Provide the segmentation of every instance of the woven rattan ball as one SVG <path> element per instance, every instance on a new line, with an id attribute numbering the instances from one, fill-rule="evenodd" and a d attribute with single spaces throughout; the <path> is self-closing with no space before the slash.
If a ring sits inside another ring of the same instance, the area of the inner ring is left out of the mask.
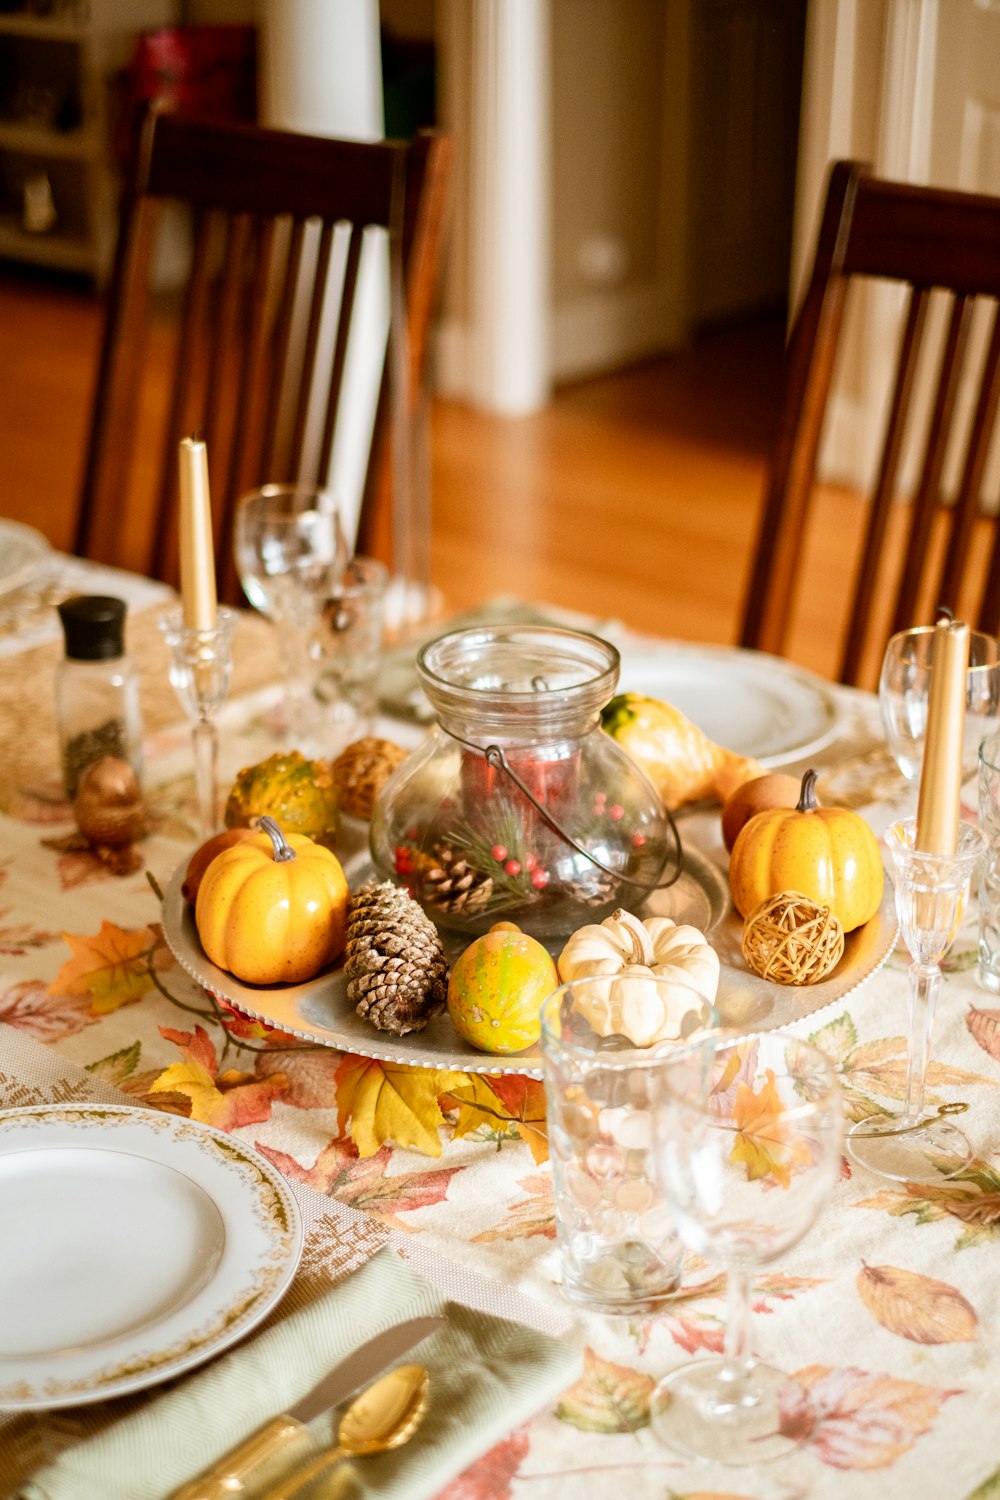
<path id="1" fill-rule="evenodd" d="M 827 976 L 836 966 L 844 952 L 844 931 L 840 921 L 829 908 L 820 905 L 798 891 L 782 891 L 762 902 L 747 916 L 742 941 L 743 955 L 750 968 L 761 977 L 779 984 L 799 986 L 815 983 Z"/>

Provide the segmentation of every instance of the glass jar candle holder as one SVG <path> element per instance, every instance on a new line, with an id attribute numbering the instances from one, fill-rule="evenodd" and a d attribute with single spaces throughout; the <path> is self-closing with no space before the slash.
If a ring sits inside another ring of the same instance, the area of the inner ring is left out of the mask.
<path id="1" fill-rule="evenodd" d="M 453 632 L 423 647 L 416 661 L 421 682 L 438 720 L 425 742 L 397 769 L 378 800 L 372 822 L 371 855 L 381 876 L 403 884 L 438 926 L 476 935 L 504 919 L 543 939 L 564 936 L 584 922 L 601 920 L 618 905 L 637 906 L 657 886 L 669 884 L 679 871 L 680 851 L 675 829 L 659 796 L 643 772 L 600 727 L 600 711 L 615 692 L 619 668 L 618 650 L 596 637 L 567 629 L 506 625 Z"/>

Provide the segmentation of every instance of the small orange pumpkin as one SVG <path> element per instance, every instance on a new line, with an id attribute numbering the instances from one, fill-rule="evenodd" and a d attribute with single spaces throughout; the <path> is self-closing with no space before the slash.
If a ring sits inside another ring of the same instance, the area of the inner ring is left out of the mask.
<path id="1" fill-rule="evenodd" d="M 832 910 L 848 933 L 866 922 L 877 912 L 883 895 L 884 873 L 877 839 L 863 817 L 848 809 L 820 807 L 815 796 L 816 771 L 808 770 L 803 777 L 799 801 L 794 809 L 773 808 L 756 813 L 742 828 L 734 845 L 730 865 L 730 885 L 734 903 L 744 919 L 762 902 L 782 891 L 793 890 Z"/>
<path id="2" fill-rule="evenodd" d="M 214 963 L 249 984 L 298 983 L 310 978 L 344 951 L 350 897 L 348 885 L 339 861 L 328 849 L 301 834 L 285 836 L 271 818 L 260 819 L 262 831 L 219 853 L 206 869 L 196 900 L 196 926 L 206 955 Z"/>

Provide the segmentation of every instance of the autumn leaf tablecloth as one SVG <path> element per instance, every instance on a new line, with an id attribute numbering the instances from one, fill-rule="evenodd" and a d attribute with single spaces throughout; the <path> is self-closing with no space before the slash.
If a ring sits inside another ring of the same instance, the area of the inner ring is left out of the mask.
<path id="1" fill-rule="evenodd" d="M 222 1011 L 177 967 L 162 940 L 156 892 L 193 847 L 192 792 L 186 734 L 164 730 L 148 747 L 156 830 L 140 847 L 145 868 L 125 877 L 113 877 L 92 855 L 62 848 L 58 805 L 36 785 L 46 768 L 32 765 L 2 822 L 0 862 L 0 1019 L 134 1101 L 195 1116 L 255 1144 L 288 1178 L 363 1214 L 427 1254 L 511 1288 L 540 1307 L 569 1314 L 584 1373 L 553 1406 L 511 1434 L 448 1488 L 442 1500 L 544 1500 L 576 1494 L 791 1500 L 805 1495 L 841 1500 L 981 1500 L 1000 1493 L 1000 1090 L 1000 1011 L 975 981 L 975 911 L 948 959 L 928 1084 L 934 1099 L 968 1101 L 967 1127 L 979 1154 L 959 1179 L 932 1187 L 891 1187 L 844 1166 L 832 1203 L 805 1242 L 755 1279 L 755 1351 L 799 1376 L 799 1403 L 784 1415 L 789 1430 L 809 1425 L 812 1435 L 792 1459 L 746 1471 L 681 1460 L 658 1445 L 648 1424 L 655 1380 L 679 1363 L 722 1346 L 725 1284 L 712 1266 L 690 1258 L 681 1294 L 655 1318 L 580 1317 L 560 1297 L 541 1088 L 527 1079 L 375 1072 L 368 1061 L 302 1045 Z M 835 1059 L 852 1119 L 901 1096 L 905 1075 L 906 956 L 899 952 L 861 990 L 797 1026 Z M 908 791 L 878 749 L 877 710 L 869 700 L 844 692 L 842 735 L 827 753 L 827 794 L 866 808 L 878 830 L 904 806 Z M 227 770 L 248 760 L 274 728 L 275 699 L 266 695 L 230 709 L 223 740 Z M 717 829 L 705 816 L 684 822 L 684 836 L 708 849 L 718 846 Z M 16 1104 L 16 1081 L 7 1073 L 4 1104 Z"/>

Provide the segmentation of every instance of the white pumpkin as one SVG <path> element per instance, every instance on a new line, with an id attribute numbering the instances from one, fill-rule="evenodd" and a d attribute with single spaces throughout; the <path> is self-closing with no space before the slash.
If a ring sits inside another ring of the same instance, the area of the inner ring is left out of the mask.
<path id="1" fill-rule="evenodd" d="M 607 984 L 596 983 L 580 988 L 575 997 L 575 1007 L 600 1036 L 624 1035 L 637 1047 L 647 1047 L 663 1041 L 683 1039 L 699 1024 L 700 1008 L 692 1004 L 691 989 L 711 1004 L 718 990 L 720 967 L 718 955 L 698 929 L 659 916 L 642 920 L 620 908 L 601 923 L 584 926 L 571 936 L 558 958 L 559 977 L 565 982 L 586 978 L 607 979 Z"/>

